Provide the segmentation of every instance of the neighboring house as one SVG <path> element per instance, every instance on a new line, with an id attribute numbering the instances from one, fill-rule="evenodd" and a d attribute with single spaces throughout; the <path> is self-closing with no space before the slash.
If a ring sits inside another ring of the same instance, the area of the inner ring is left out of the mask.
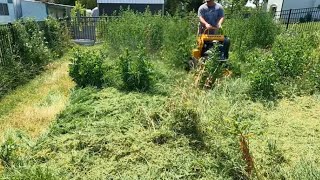
<path id="1" fill-rule="evenodd" d="M 10 22 L 14 20 L 15 18 L 15 14 L 13 1 L 11 0 L 0 0 L 0 23 L 3 22 Z"/>
<path id="2" fill-rule="evenodd" d="M 22 18 L 33 18 L 37 20 L 38 21 L 43 21 L 49 16 L 56 18 L 70 17 L 73 6 L 64 5 L 60 4 L 48 3 L 39 1 L 27 0 L 0 0 L 0 24 L 4 24 L 15 21 L 16 20 Z"/>
<path id="3" fill-rule="evenodd" d="M 290 10 L 291 8 L 290 22 L 295 22 L 302 21 L 300 20 L 309 16 L 309 20 L 315 20 L 320 19 L 320 9 L 314 7 L 318 7 L 320 4 L 320 0 L 268 0 L 268 2 L 266 6 L 266 9 L 275 13 L 276 17 L 280 18 L 284 20 L 289 18 Z M 297 9 L 301 9 L 302 10 L 297 10 Z M 279 12 L 282 11 L 281 13 Z"/>
<path id="4" fill-rule="evenodd" d="M 278 11 L 294 9 L 300 9 L 307 8 L 318 7 L 320 4 L 320 0 L 268 0 L 267 7 L 266 7 L 268 11 Z"/>
<path id="5" fill-rule="evenodd" d="M 47 8 L 47 12 L 48 16 L 53 17 L 58 19 L 61 18 L 67 17 L 71 17 L 71 11 L 74 6 L 66 5 L 51 3 L 45 3 Z"/>
<path id="6" fill-rule="evenodd" d="M 97 2 L 99 10 L 99 14 L 100 16 L 105 15 L 112 15 L 115 11 L 119 11 L 121 9 L 119 8 L 125 9 L 129 8 L 143 13 L 148 6 L 152 13 L 153 12 L 164 11 L 164 0 L 97 0 Z"/>

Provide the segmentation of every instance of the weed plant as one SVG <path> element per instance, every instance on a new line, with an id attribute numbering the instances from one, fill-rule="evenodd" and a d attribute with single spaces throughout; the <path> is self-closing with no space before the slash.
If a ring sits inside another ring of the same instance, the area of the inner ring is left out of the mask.
<path id="1" fill-rule="evenodd" d="M 156 52 L 162 45 L 163 37 L 163 30 L 164 28 L 163 19 L 160 14 L 158 15 L 153 15 L 148 10 L 143 13 L 136 13 L 130 10 L 120 12 L 120 17 L 111 19 L 108 21 L 108 25 L 104 27 L 106 27 L 105 37 L 108 44 L 112 51 L 117 55 L 123 51 L 127 48 L 131 51 L 138 49 L 136 48 L 142 45 L 149 53 Z"/>
<path id="2" fill-rule="evenodd" d="M 236 54 L 241 62 L 245 57 L 246 52 L 253 48 L 270 48 L 275 40 L 276 36 L 281 32 L 279 27 L 273 19 L 272 15 L 268 13 L 261 11 L 255 11 L 251 13 L 249 17 L 245 17 L 240 14 L 235 15 L 226 20 L 226 24 L 224 25 L 225 29 L 225 34 L 231 38 L 232 44 L 232 49 Z"/>
<path id="3" fill-rule="evenodd" d="M 153 69 L 150 63 L 150 60 L 146 54 L 144 49 L 139 50 L 141 51 L 130 52 L 129 54 L 129 50 L 126 50 L 124 55 L 121 55 L 119 59 L 120 59 L 120 63 L 122 80 L 124 85 L 125 89 L 129 90 L 148 91 L 153 85 L 153 80 L 152 76 L 153 72 Z"/>
<path id="4" fill-rule="evenodd" d="M 296 34 L 295 32 L 286 32 L 276 37 L 276 41 L 270 51 L 255 49 L 245 54 L 245 63 L 242 63 L 241 68 L 242 73 L 251 81 L 251 88 L 250 93 L 254 98 L 271 100 L 279 97 L 296 95 L 311 94 L 318 90 L 318 81 L 316 80 L 319 75 L 319 71 L 317 70 L 319 57 L 313 55 L 317 49 L 318 37 L 317 33 L 312 32 Z"/>
<path id="5" fill-rule="evenodd" d="M 170 16 L 152 15 L 150 11 L 147 11 L 143 13 L 136 13 L 131 10 L 126 11 L 122 11 L 120 17 L 116 18 L 108 19 L 107 26 L 104 26 L 105 22 L 101 22 L 101 26 L 105 28 L 107 32 L 99 31 L 105 39 L 113 55 L 118 55 L 127 48 L 131 51 L 137 50 L 140 46 L 144 47 L 149 54 L 161 53 L 164 60 L 169 63 L 173 63 L 177 67 L 183 67 L 184 63 L 190 58 L 190 51 L 195 41 L 196 28 L 190 25 L 190 16 L 182 18 L 175 16 Z"/>
<path id="6" fill-rule="evenodd" d="M 102 65 L 104 60 L 100 52 L 94 52 L 86 50 L 75 49 L 74 52 L 72 62 L 69 73 L 70 75 L 77 84 L 77 85 L 81 87 L 90 86 L 102 87 L 103 83 L 103 72 Z"/>
<path id="7" fill-rule="evenodd" d="M 69 35 L 68 30 L 64 24 L 54 19 L 50 18 L 49 18 L 45 20 L 44 28 L 43 28 L 45 40 L 48 47 L 51 51 L 51 54 L 55 57 L 61 57 L 69 46 Z"/>

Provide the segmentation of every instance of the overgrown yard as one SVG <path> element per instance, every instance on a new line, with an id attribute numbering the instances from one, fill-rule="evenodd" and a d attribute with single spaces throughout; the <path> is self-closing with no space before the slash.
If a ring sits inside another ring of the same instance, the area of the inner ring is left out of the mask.
<path id="1" fill-rule="evenodd" d="M 233 76 L 220 78 L 208 88 L 202 84 L 195 86 L 196 70 L 187 73 L 182 66 L 189 55 L 194 43 L 195 26 L 190 26 L 190 17 L 154 16 L 148 13 L 140 14 L 125 11 L 121 17 L 107 23 L 104 47 L 77 48 L 73 50 L 69 74 L 77 84 L 72 93 L 67 107 L 59 114 L 47 133 L 36 140 L 32 140 L 27 133 L 12 133 L 5 140 L 0 149 L 0 159 L 4 169 L 1 178 L 6 179 L 316 179 L 320 179 L 319 159 L 320 137 L 319 133 L 320 97 L 319 93 L 320 61 L 319 47 L 320 35 L 317 31 L 304 33 L 290 32 L 282 32 L 267 14 L 259 13 L 249 19 L 235 19 L 226 22 L 226 32 L 233 41 L 231 60 Z M 210 65 L 214 65 L 215 56 L 211 56 L 212 62 L 206 64 L 206 74 L 212 74 Z M 46 102 L 55 102 L 51 96 Z M 243 27 L 247 30 L 244 34 Z"/>

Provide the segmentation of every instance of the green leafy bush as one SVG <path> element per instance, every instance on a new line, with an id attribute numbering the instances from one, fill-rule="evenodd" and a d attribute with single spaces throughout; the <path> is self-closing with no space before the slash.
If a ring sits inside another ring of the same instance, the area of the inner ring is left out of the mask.
<path id="1" fill-rule="evenodd" d="M 2 54 L 0 66 L 1 71 L 0 78 L 0 86 L 1 84 L 0 93 L 0 97 L 16 87 L 26 82 L 40 72 L 43 68 L 49 61 L 51 56 L 49 51 L 45 43 L 43 33 L 40 28 L 37 22 L 33 20 L 27 20 L 23 22 L 19 20 L 13 24 L 8 26 L 8 28 L 0 28 L 0 34 L 2 39 L 0 44 L 5 45 L 1 49 Z"/>
<path id="2" fill-rule="evenodd" d="M 50 58 L 50 53 L 48 49 L 45 44 L 43 33 L 39 28 L 38 24 L 33 20 L 27 20 L 24 22 L 20 21 L 15 23 L 12 28 L 13 28 L 13 33 L 14 33 L 13 37 L 14 47 L 15 52 L 21 60 L 22 63 L 31 66 L 35 64 L 36 68 L 40 68 L 45 64 L 49 62 Z"/>
<path id="3" fill-rule="evenodd" d="M 248 74 L 247 76 L 251 83 L 251 86 L 250 93 L 253 98 L 260 99 L 260 98 L 265 99 L 272 100 L 277 98 L 279 93 L 276 88 L 280 78 L 277 67 L 276 66 L 276 61 L 272 56 L 272 55 L 257 49 L 253 51 L 252 50 L 251 55 L 248 54 L 247 60 L 248 64 L 247 64 L 249 68 L 247 69 L 246 68 Z"/>
<path id="4" fill-rule="evenodd" d="M 148 91 L 152 87 L 153 83 L 152 81 L 153 69 L 150 62 L 149 58 L 147 57 L 145 53 L 143 48 L 139 51 L 129 52 L 129 50 L 126 50 L 124 54 L 120 56 L 120 62 L 121 74 L 124 85 L 124 87 L 128 90 Z"/>
<path id="5" fill-rule="evenodd" d="M 103 84 L 103 71 L 102 64 L 104 60 L 100 52 L 94 52 L 87 50 L 79 49 L 75 49 L 73 55 L 72 64 L 70 65 L 70 69 L 69 73 L 70 75 L 77 84 L 77 85 L 81 87 L 92 86 L 101 87 Z"/>
<path id="6" fill-rule="evenodd" d="M 307 64 L 311 61 L 310 60 L 309 58 L 312 51 L 312 46 L 310 46 L 309 39 L 303 38 L 301 35 L 297 34 L 292 34 L 286 33 L 279 36 L 278 35 L 277 39 L 272 48 L 272 52 L 273 56 L 276 61 L 280 74 L 283 77 L 294 78 L 303 74 Z"/>
<path id="7" fill-rule="evenodd" d="M 172 64 L 177 67 L 184 67 L 185 63 L 189 60 L 191 55 L 191 51 L 194 46 L 196 42 L 196 38 L 195 33 L 196 35 L 197 30 L 195 25 L 191 23 L 190 19 L 192 19 L 196 22 L 198 21 L 190 17 L 186 17 L 182 18 L 173 16 L 165 16 L 165 26 L 166 28 L 164 32 L 163 49 L 161 53 L 165 61 Z"/>
<path id="8" fill-rule="evenodd" d="M 49 48 L 54 55 L 58 57 L 61 57 L 66 50 L 68 46 L 69 40 L 69 34 L 67 29 L 63 23 L 57 21 L 57 20 L 50 18 L 49 18 L 45 20 L 44 27 L 44 34 L 45 40 L 47 43 L 48 48 Z"/>
<path id="9" fill-rule="evenodd" d="M 307 94 L 311 94 L 319 90 L 319 84 L 318 77 L 320 77 L 319 70 L 319 56 L 316 55 L 319 47 L 319 33 L 310 31 L 306 32 L 295 32 L 289 31 L 276 36 L 273 45 L 270 49 L 260 49 L 262 48 L 246 49 L 240 48 L 241 50 L 233 52 L 231 55 L 230 61 L 233 66 L 234 74 L 241 75 L 250 81 L 251 85 L 249 93 L 254 99 L 266 99 L 271 100 L 280 97 Z"/>
<path id="10" fill-rule="evenodd" d="M 137 50 L 137 47 L 142 45 L 147 50 L 150 52 L 154 52 L 158 50 L 162 45 L 163 37 L 163 18 L 159 15 L 152 15 L 150 11 L 146 10 L 146 12 L 142 13 L 136 13 L 130 10 L 120 12 L 120 17 L 108 20 L 105 35 L 99 35 L 107 38 L 106 40 L 111 49 L 115 52 L 119 52 L 119 50 L 126 48 L 130 50 Z M 102 21 L 101 25 L 102 27 L 104 23 Z"/>
<path id="11" fill-rule="evenodd" d="M 225 30 L 225 34 L 231 38 L 232 42 L 232 49 L 239 54 L 243 53 L 248 50 L 256 47 L 261 48 L 266 48 L 271 47 L 276 37 L 280 32 L 279 27 L 273 19 L 272 15 L 263 11 L 253 11 L 247 19 L 241 14 L 234 15 L 227 19 L 225 26 L 224 24 Z"/>

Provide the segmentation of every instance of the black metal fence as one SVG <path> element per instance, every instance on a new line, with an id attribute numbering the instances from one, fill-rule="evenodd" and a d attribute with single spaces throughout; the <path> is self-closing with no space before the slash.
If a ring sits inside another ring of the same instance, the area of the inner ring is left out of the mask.
<path id="1" fill-rule="evenodd" d="M 312 8 L 294 9 L 286 10 L 275 12 L 275 19 L 280 22 L 278 23 L 284 24 L 286 29 L 294 28 L 298 30 L 305 30 L 313 28 L 320 28 L 320 8 L 318 7 L 314 7 Z"/>
<path id="2" fill-rule="evenodd" d="M 105 37 L 104 38 L 104 33 L 107 29 L 106 28 L 109 21 L 113 19 L 117 18 L 117 16 L 101 16 L 99 17 L 78 17 L 70 19 L 71 18 L 66 19 L 68 27 L 69 27 L 70 33 L 72 39 L 87 39 L 97 41 L 102 41 Z"/>
<path id="3" fill-rule="evenodd" d="M 79 17 L 71 19 L 66 19 L 69 27 L 72 39 L 88 39 L 96 41 L 100 41 L 104 38 L 104 33 L 106 30 L 107 25 L 109 21 L 118 17 L 114 16 L 102 16 L 98 17 Z M 320 8 L 316 7 L 312 8 L 294 9 L 279 11 L 281 12 L 275 12 L 275 20 L 281 24 L 282 24 L 285 29 L 289 29 L 293 28 L 296 30 L 306 30 L 314 28 L 320 28 Z"/>

